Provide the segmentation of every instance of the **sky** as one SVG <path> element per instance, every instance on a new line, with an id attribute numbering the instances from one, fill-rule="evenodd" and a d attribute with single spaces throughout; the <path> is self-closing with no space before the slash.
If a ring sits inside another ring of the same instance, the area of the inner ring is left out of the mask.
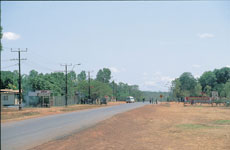
<path id="1" fill-rule="evenodd" d="M 65 70 L 60 64 L 75 64 L 82 63 L 78 66 L 70 66 L 68 70 L 74 70 L 78 75 L 82 70 L 91 71 L 94 79 L 98 70 L 104 68 L 109 68 L 112 72 L 112 79 L 116 82 L 121 82 L 139 85 L 140 90 L 155 91 L 168 91 L 171 81 L 179 76 L 184 72 L 191 72 L 197 79 L 203 72 L 215 70 L 215 68 L 230 67 L 230 2 L 226 1 L 186 1 L 182 2 L 178 1 L 168 2 L 170 1 L 130 2 L 107 2 L 95 1 L 93 2 L 1 2 L 1 7 L 2 13 L 1 20 L 1 24 L 3 28 L 3 36 L 2 43 L 4 49 L 2 53 L 2 70 L 8 70 L 12 71 L 18 69 L 17 62 L 9 60 L 19 57 L 17 53 L 11 52 L 11 48 L 25 50 L 27 47 L 27 52 L 22 52 L 20 57 L 28 59 L 22 61 L 22 73 L 27 74 L 33 69 L 43 73 L 47 73 Z"/>

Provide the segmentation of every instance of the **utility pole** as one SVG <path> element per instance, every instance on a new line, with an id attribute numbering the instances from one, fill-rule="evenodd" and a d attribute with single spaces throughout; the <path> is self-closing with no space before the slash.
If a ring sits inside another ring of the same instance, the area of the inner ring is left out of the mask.
<path id="1" fill-rule="evenodd" d="M 114 79 L 112 83 L 113 83 L 113 101 L 114 99 Z"/>
<path id="2" fill-rule="evenodd" d="M 27 52 L 27 47 L 26 50 L 21 50 L 19 47 L 18 50 L 13 50 L 11 47 L 11 52 L 18 52 L 18 59 L 11 59 L 14 60 L 18 60 L 19 70 L 19 81 L 18 79 L 19 85 L 19 110 L 22 110 L 22 97 L 21 82 L 21 60 L 27 60 L 25 59 L 21 59 L 21 55 L 20 57 L 21 52 Z"/>
<path id="3" fill-rule="evenodd" d="M 88 95 L 89 93 L 88 97 L 89 101 L 91 99 L 91 95 L 90 84 L 90 71 L 88 71 Z"/>
<path id="4" fill-rule="evenodd" d="M 72 66 L 72 64 L 69 65 L 65 64 L 63 65 L 62 63 L 61 66 L 65 66 L 65 72 L 66 78 L 65 85 L 66 83 L 65 88 L 65 105 L 67 108 L 68 94 L 68 84 L 67 80 L 68 82 L 68 76 L 67 78 L 68 73 L 67 75 L 68 70 L 67 72 L 68 66 Z"/>

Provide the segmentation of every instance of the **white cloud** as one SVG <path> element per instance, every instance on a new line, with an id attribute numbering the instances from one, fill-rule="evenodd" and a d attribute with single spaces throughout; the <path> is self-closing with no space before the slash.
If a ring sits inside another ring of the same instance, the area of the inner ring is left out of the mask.
<path id="1" fill-rule="evenodd" d="M 230 65 L 226 65 L 226 67 L 230 68 Z"/>
<path id="2" fill-rule="evenodd" d="M 119 73 L 121 71 L 115 67 L 109 67 L 110 70 L 114 73 Z"/>
<path id="3" fill-rule="evenodd" d="M 204 38 L 213 38 L 214 36 L 214 34 L 208 33 L 201 33 L 203 34 L 198 34 L 198 37 L 203 39 Z"/>
<path id="4" fill-rule="evenodd" d="M 4 32 L 3 35 L 3 39 L 10 40 L 16 40 L 20 38 L 20 35 L 17 34 L 12 32 Z"/>
<path id="5" fill-rule="evenodd" d="M 202 65 L 195 64 L 191 66 L 194 68 L 200 68 L 201 66 Z"/>

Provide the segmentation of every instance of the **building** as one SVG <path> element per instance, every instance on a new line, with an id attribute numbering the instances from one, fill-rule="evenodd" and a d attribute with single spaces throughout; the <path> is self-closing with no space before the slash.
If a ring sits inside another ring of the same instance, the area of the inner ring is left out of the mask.
<path id="1" fill-rule="evenodd" d="M 1 95 L 1 104 L 2 106 L 6 106 L 19 105 L 19 90 L 5 89 L 0 89 Z"/>

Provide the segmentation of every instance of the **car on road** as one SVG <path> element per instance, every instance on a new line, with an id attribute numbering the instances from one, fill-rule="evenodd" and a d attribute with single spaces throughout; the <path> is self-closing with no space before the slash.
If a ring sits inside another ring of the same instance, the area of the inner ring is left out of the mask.
<path id="1" fill-rule="evenodd" d="M 107 105 L 107 99 L 106 98 L 102 98 L 100 102 L 101 106 L 103 104 Z"/>
<path id="2" fill-rule="evenodd" d="M 129 95 L 126 99 L 126 103 L 134 103 L 135 101 L 134 97 L 130 96 Z"/>

